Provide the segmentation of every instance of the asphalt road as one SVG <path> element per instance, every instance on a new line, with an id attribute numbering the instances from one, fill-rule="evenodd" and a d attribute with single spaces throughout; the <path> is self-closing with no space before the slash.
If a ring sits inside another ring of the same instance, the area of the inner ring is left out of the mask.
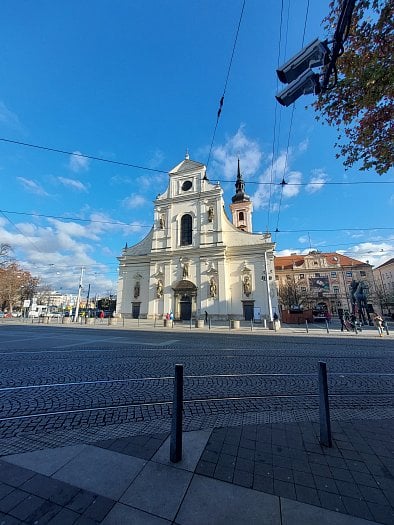
<path id="1" fill-rule="evenodd" d="M 394 417 L 394 336 L 379 339 L 372 331 L 370 337 L 317 336 L 287 333 L 261 334 L 217 332 L 106 329 L 35 325 L 8 324 L 0 326 L 0 454 L 50 443 L 93 441 L 97 436 L 108 437 L 132 432 L 136 434 L 169 429 L 172 403 L 174 364 L 183 363 L 185 376 L 184 409 L 185 426 L 189 429 L 209 427 L 221 424 L 241 424 L 247 422 L 304 420 L 318 417 L 317 368 L 319 360 L 328 363 L 330 402 L 333 418 L 367 418 Z"/>

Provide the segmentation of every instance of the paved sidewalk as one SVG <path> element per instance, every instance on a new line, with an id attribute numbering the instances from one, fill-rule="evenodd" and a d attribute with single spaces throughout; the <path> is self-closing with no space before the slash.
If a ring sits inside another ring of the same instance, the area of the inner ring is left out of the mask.
<path id="1" fill-rule="evenodd" d="M 48 449 L 2 457 L 0 461 L 0 524 L 81 524 L 190 525 L 254 525 L 366 525 L 370 523 L 394 524 L 394 420 L 333 423 L 334 448 L 322 448 L 318 442 L 318 426 L 314 423 L 265 424 L 249 426 L 229 427 L 184 433 L 184 459 L 176 465 L 169 462 L 169 434 L 119 438 L 87 444 Z"/>
<path id="2" fill-rule="evenodd" d="M 293 324 L 282 324 L 279 330 L 271 330 L 262 323 L 256 323 L 252 324 L 248 321 L 241 321 L 239 330 L 230 328 L 229 322 L 221 321 L 213 321 L 210 327 L 207 323 L 203 327 L 197 328 L 194 321 L 190 322 L 175 322 L 173 327 L 164 327 L 162 319 L 155 321 L 151 319 L 143 319 L 139 320 L 133 319 L 92 319 L 92 324 L 86 324 L 82 318 L 80 322 L 68 322 L 64 324 L 58 319 L 53 319 L 48 323 L 39 323 L 37 319 L 8 318 L 1 318 L 0 326 L 19 325 L 39 327 L 46 326 L 62 328 L 71 328 L 105 330 L 124 330 L 147 331 L 170 334 L 180 332 L 208 334 L 220 333 L 257 335 L 276 336 L 308 336 L 354 338 L 379 338 L 379 334 L 375 326 L 363 326 L 361 331 L 356 332 L 341 331 L 339 322 L 336 318 L 327 327 L 325 323 Z M 385 328 L 383 338 L 392 337 L 393 321 L 387 321 L 388 335 Z"/>

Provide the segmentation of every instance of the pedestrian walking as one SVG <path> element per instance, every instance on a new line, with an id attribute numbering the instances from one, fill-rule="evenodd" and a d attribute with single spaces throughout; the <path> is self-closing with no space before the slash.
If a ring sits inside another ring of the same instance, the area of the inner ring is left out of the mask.
<path id="1" fill-rule="evenodd" d="M 339 319 L 341 323 L 341 331 L 343 332 L 344 330 L 349 331 L 345 320 L 343 312 L 340 312 L 339 315 Z"/>

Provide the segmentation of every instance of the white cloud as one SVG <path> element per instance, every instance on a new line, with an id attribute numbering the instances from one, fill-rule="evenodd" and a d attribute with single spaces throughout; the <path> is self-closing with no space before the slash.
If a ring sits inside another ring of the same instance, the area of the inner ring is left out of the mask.
<path id="1" fill-rule="evenodd" d="M 302 180 L 302 176 L 301 172 L 297 171 L 290 171 L 285 178 L 287 185 L 284 185 L 283 190 L 283 196 L 286 198 L 290 198 L 296 196 L 300 192 L 300 188 L 299 184 L 300 184 Z"/>
<path id="2" fill-rule="evenodd" d="M 116 185 L 132 184 L 134 181 L 134 179 L 130 177 L 121 175 L 115 175 L 110 178 L 110 180 L 111 184 Z"/>
<path id="3" fill-rule="evenodd" d="M 309 139 L 307 138 L 300 142 L 298 146 L 298 151 L 301 153 L 306 152 L 309 146 Z"/>
<path id="4" fill-rule="evenodd" d="M 327 174 L 321 169 L 316 169 L 312 171 L 313 175 L 310 180 L 305 189 L 309 193 L 314 193 L 318 191 L 323 188 L 328 179 Z"/>
<path id="5" fill-rule="evenodd" d="M 43 196 L 48 196 L 49 194 L 36 182 L 30 179 L 27 179 L 23 177 L 17 177 L 17 178 L 22 184 L 25 189 L 31 193 Z"/>
<path id="6" fill-rule="evenodd" d="M 363 262 L 367 261 L 374 266 L 378 266 L 381 264 L 394 257 L 394 244 L 387 242 L 376 243 L 372 242 L 365 242 L 352 247 L 345 251 L 343 250 L 338 250 L 338 252 L 348 256 L 362 261 Z"/>
<path id="7" fill-rule="evenodd" d="M 87 192 L 88 190 L 87 185 L 85 185 L 81 182 L 80 181 L 67 178 L 58 176 L 60 177 L 58 177 L 59 182 L 65 186 L 71 187 L 71 188 L 76 190 L 79 191 Z"/>
<path id="8" fill-rule="evenodd" d="M 140 231 L 144 235 L 148 232 L 150 227 L 137 222 L 130 224 L 118 222 L 106 213 L 93 211 L 85 208 L 80 212 L 80 218 L 86 218 L 91 222 L 82 222 L 62 220 L 52 218 L 32 217 L 30 222 L 15 223 L 12 227 L 5 217 L 0 216 L 0 240 L 11 245 L 16 258 L 22 267 L 41 279 L 41 284 L 48 284 L 52 289 L 73 294 L 77 293 L 80 269 L 81 265 L 86 268 L 84 280 L 84 293 L 86 293 L 88 283 L 92 284 L 91 295 L 105 293 L 109 290 L 116 292 L 117 273 L 116 268 L 117 264 L 115 259 L 125 242 L 124 236 L 128 237 Z M 108 266 L 96 261 L 104 255 L 110 262 Z M 111 242 L 106 243 L 114 237 L 119 237 L 119 245 L 111 246 Z"/>
<path id="9" fill-rule="evenodd" d="M 160 149 L 156 149 L 150 159 L 149 159 L 147 164 L 149 168 L 155 169 L 159 167 L 162 163 L 165 158 L 164 154 Z"/>
<path id="10" fill-rule="evenodd" d="M 0 101 L 0 124 L 6 125 L 8 127 L 15 129 L 21 129 L 21 124 L 17 115 L 8 109 L 2 101 Z"/>
<path id="11" fill-rule="evenodd" d="M 69 167 L 72 171 L 78 173 L 76 172 L 86 171 L 90 168 L 89 167 L 90 162 L 88 158 L 81 156 L 82 155 L 80 151 L 74 151 L 72 155 L 70 155 L 69 162 Z"/>
<path id="12" fill-rule="evenodd" d="M 258 179 L 261 184 L 255 193 L 252 198 L 255 209 L 267 208 L 270 202 L 270 209 L 274 212 L 274 207 L 273 198 L 278 195 L 281 189 L 279 182 L 283 180 L 289 184 L 283 185 L 283 197 L 288 198 L 295 197 L 300 191 L 301 186 L 297 185 L 302 182 L 302 175 L 300 171 L 289 171 L 289 162 L 292 152 L 290 149 L 288 153 L 284 151 L 276 158 L 274 162 L 271 161 L 269 165 L 259 177 Z M 270 185 L 271 181 L 274 184 Z"/>
<path id="13" fill-rule="evenodd" d="M 141 207 L 145 206 L 148 202 L 146 198 L 140 195 L 136 194 L 131 194 L 131 195 L 122 200 L 122 205 L 127 208 L 132 209 Z"/>
<path id="14" fill-rule="evenodd" d="M 168 179 L 167 175 L 163 174 L 158 174 L 150 173 L 138 177 L 131 182 L 136 182 L 137 186 L 143 189 L 150 188 L 154 187 L 158 189 L 157 193 L 163 192 L 168 183 Z"/>
<path id="15" fill-rule="evenodd" d="M 238 157 L 240 160 L 240 165 L 243 176 L 254 175 L 259 168 L 263 154 L 258 143 L 253 140 L 248 138 L 244 132 L 244 126 L 240 126 L 236 134 L 228 139 L 225 144 L 220 145 L 213 149 L 212 158 L 212 170 L 222 176 L 227 180 L 235 180 L 237 173 L 237 167 Z"/>
<path id="16" fill-rule="evenodd" d="M 308 242 L 309 242 L 309 240 L 308 236 L 303 235 L 305 236 L 301 236 L 298 238 L 298 242 L 302 244 L 304 244 Z"/>

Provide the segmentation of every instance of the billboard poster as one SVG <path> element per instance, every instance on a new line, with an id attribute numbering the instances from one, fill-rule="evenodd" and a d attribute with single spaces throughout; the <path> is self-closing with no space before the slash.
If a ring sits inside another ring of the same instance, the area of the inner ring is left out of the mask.
<path id="1" fill-rule="evenodd" d="M 326 292 L 329 292 L 329 281 L 328 277 L 318 277 L 314 278 L 309 278 L 309 286 L 311 290 Z"/>

